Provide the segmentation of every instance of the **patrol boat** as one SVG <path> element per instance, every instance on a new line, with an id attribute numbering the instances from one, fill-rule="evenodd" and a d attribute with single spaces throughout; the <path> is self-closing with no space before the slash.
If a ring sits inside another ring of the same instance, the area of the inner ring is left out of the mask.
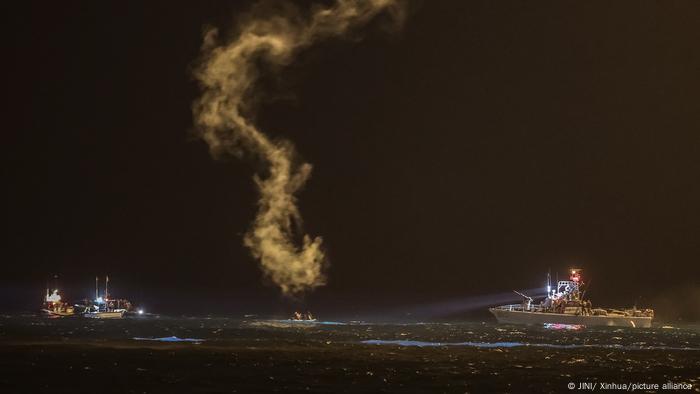
<path id="1" fill-rule="evenodd" d="M 540 304 L 534 304 L 533 298 L 516 291 L 523 299 L 522 303 L 498 306 L 489 309 L 499 323 L 540 325 L 559 324 L 583 326 L 610 326 L 639 327 L 650 328 L 655 312 L 651 309 L 637 309 L 636 307 L 624 309 L 602 308 L 593 308 L 590 300 L 584 299 L 585 291 L 585 286 L 581 276 L 581 269 L 571 269 L 569 280 L 558 281 L 555 290 L 548 285 L 546 298 Z"/>

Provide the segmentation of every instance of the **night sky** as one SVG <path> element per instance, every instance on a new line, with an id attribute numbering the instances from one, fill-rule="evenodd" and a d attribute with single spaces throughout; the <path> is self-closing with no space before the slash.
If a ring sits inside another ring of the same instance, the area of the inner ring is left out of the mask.
<path id="1" fill-rule="evenodd" d="M 306 233 L 322 236 L 328 258 L 328 284 L 296 302 L 285 300 L 241 242 L 255 215 L 257 194 L 252 177 L 262 166 L 254 160 L 213 160 L 205 143 L 195 136 L 191 106 L 200 93 L 191 71 L 199 54 L 203 25 L 215 25 L 227 32 L 252 2 L 166 2 L 36 2 L 7 9 L 3 65 L 6 69 L 3 155 L 5 240 L 0 287 L 3 305 L 26 310 L 37 309 L 48 276 L 58 273 L 66 295 L 74 300 L 92 294 L 95 275 L 109 274 L 114 293 L 142 302 L 157 313 L 289 313 L 295 306 L 347 315 L 544 286 L 548 268 L 562 276 L 573 266 L 584 268 L 594 305 L 657 307 L 657 315 L 690 319 L 700 316 L 700 66 L 700 2 L 611 2 L 409 1 L 408 16 L 401 31 L 388 29 L 382 16 L 349 39 L 328 40 L 305 51 L 277 75 L 262 76 L 256 123 L 270 135 L 291 140 L 302 158 L 314 165 L 313 175 L 298 198 Z"/>

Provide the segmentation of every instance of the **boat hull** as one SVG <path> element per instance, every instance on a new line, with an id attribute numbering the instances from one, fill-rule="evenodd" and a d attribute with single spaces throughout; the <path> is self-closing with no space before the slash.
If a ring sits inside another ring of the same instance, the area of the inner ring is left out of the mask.
<path id="1" fill-rule="evenodd" d="M 587 316 L 555 313 L 539 312 L 534 312 L 514 310 L 513 311 L 495 308 L 488 309 L 496 318 L 499 323 L 536 325 L 547 324 L 562 324 L 592 326 L 607 326 L 628 327 L 647 328 L 651 327 L 652 317 L 611 316 Z"/>
<path id="2" fill-rule="evenodd" d="M 108 319 L 118 319 L 123 317 L 125 312 L 123 311 L 117 311 L 113 312 L 90 312 L 85 314 L 84 316 L 89 318 Z"/>
<path id="3" fill-rule="evenodd" d="M 66 312 L 56 311 L 45 309 L 44 308 L 41 312 L 50 317 L 66 317 L 75 316 L 75 313 L 71 311 L 72 312 Z"/>

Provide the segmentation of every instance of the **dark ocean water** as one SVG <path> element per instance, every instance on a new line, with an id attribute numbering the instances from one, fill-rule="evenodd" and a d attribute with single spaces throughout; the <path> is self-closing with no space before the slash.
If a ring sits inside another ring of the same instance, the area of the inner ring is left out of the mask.
<path id="1" fill-rule="evenodd" d="M 292 392 L 559 392 L 576 391 L 581 383 L 597 384 L 596 391 L 612 391 L 599 386 L 604 383 L 635 385 L 638 392 L 666 392 L 662 385 L 671 383 L 682 392 L 700 392 L 700 327 L 691 325 L 677 326 L 656 326 L 650 329 L 613 328 L 553 329 L 541 327 L 498 325 L 492 322 L 386 324 L 366 322 L 322 322 L 311 324 L 259 319 L 145 317 L 116 320 L 97 320 L 76 318 L 48 319 L 36 316 L 0 316 L 0 393 L 155 392 Z M 567 389 L 572 382 L 575 390 Z"/>

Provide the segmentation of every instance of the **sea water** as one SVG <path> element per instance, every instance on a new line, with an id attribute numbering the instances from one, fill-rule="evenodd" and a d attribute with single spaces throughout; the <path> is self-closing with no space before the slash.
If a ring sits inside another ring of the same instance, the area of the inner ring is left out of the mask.
<path id="1" fill-rule="evenodd" d="M 488 390 L 503 392 L 558 392 L 607 384 L 663 384 L 682 384 L 686 392 L 700 392 L 700 327 L 692 325 L 656 325 L 650 329 L 605 327 L 579 328 L 499 325 L 492 321 L 387 323 L 372 321 L 299 322 L 277 319 L 154 316 L 108 320 L 72 318 L 50 319 L 38 316 L 0 316 L 0 392 L 71 392 L 119 392 L 242 392 L 295 391 L 326 392 L 480 392 Z"/>

